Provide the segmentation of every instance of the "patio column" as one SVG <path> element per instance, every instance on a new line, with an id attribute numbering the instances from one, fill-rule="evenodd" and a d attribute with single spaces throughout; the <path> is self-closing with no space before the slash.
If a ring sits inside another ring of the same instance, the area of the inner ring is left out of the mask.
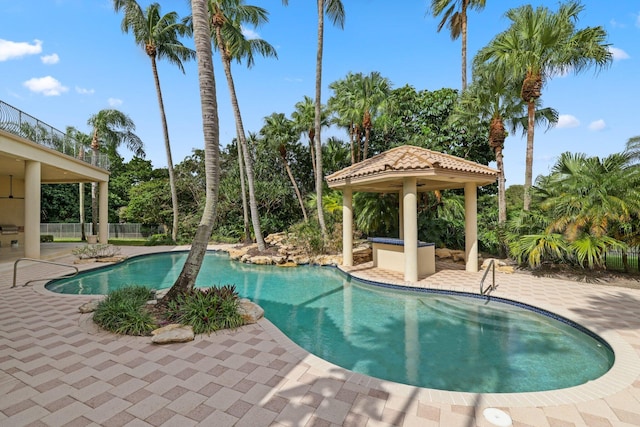
<path id="1" fill-rule="evenodd" d="M 418 280 L 417 249 L 418 240 L 417 235 L 417 181 L 416 177 L 408 177 L 403 179 L 403 196 L 404 248 L 405 265 L 404 268 L 404 280 L 410 282 L 415 282 Z"/>
<path id="2" fill-rule="evenodd" d="M 25 237 L 24 248 L 24 256 L 28 258 L 40 259 L 40 224 L 41 202 L 41 163 L 36 161 L 25 161 L 25 197 L 24 204 L 25 208 L 24 219 L 24 231 Z"/>
<path id="3" fill-rule="evenodd" d="M 343 191 L 343 266 L 353 266 L 353 222 L 352 199 L 352 189 L 349 187 L 345 187 Z"/>
<path id="4" fill-rule="evenodd" d="M 98 237 L 101 244 L 108 244 L 108 181 L 103 181 L 99 183 L 99 205 L 98 209 L 99 219 L 99 235 Z"/>
<path id="5" fill-rule="evenodd" d="M 399 206 L 399 216 L 398 214 L 399 220 L 399 239 L 404 239 L 404 224 L 403 217 L 404 213 L 403 204 L 403 199 L 401 194 L 399 192 L 398 196 Z"/>
<path id="6" fill-rule="evenodd" d="M 477 188 L 475 184 L 467 182 L 464 187 L 465 203 L 465 249 L 466 271 L 471 272 L 478 272 L 478 252 L 477 229 Z"/>

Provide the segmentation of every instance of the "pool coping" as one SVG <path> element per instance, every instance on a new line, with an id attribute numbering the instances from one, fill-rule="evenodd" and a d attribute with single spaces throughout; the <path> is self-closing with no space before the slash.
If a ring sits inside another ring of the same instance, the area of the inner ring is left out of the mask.
<path id="1" fill-rule="evenodd" d="M 539 301 L 520 301 L 496 295 L 496 299 L 522 303 L 563 317 L 587 329 L 605 341 L 614 352 L 614 363 L 610 370 L 602 376 L 584 384 L 562 389 L 534 392 L 504 393 L 477 393 L 450 391 L 426 388 L 388 381 L 351 371 L 327 361 L 309 352 L 294 342 L 266 318 L 259 319 L 258 324 L 293 356 L 312 367 L 314 371 L 359 386 L 379 388 L 401 397 L 417 396 L 424 401 L 455 405 L 478 406 L 478 399 L 482 399 L 482 406 L 511 407 L 544 407 L 582 403 L 611 396 L 630 387 L 640 374 L 640 357 L 632 346 L 615 330 L 602 330 L 595 324 L 590 324 L 588 319 L 579 322 L 572 319 L 573 315 L 567 310 L 560 307 L 552 307 Z M 337 266 L 337 270 L 344 274 L 367 284 L 416 291 L 424 288 L 414 287 L 403 284 L 370 280 Z M 53 294 L 67 298 L 77 298 L 80 303 L 101 297 L 100 295 L 76 295 L 56 293 L 45 288 L 48 282 L 32 284 L 33 290 L 44 295 Z M 474 293 L 465 291 L 430 289 L 436 292 L 465 295 Z M 90 270 L 114 264 L 100 265 L 84 264 L 89 266 L 82 271 Z M 148 337 L 128 337 L 132 339 L 148 341 Z M 184 251 L 184 248 L 175 248 L 164 252 Z"/>

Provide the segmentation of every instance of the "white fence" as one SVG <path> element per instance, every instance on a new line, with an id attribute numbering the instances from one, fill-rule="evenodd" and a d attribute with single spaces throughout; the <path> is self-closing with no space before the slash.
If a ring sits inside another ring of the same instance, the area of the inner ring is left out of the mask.
<path id="1" fill-rule="evenodd" d="M 137 223 L 110 223 L 108 230 L 108 238 L 120 238 L 124 239 L 131 238 L 145 238 L 152 234 L 155 234 L 159 232 L 157 227 L 150 227 Z M 81 225 L 78 223 L 40 223 L 40 235 L 51 235 L 55 238 L 81 238 Z M 85 235 L 95 234 L 91 232 L 92 228 L 92 223 L 84 223 Z"/>

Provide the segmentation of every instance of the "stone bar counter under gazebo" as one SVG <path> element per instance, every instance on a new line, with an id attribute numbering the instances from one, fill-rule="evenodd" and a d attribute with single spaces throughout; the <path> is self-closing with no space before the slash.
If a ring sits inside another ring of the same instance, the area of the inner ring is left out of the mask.
<path id="1" fill-rule="evenodd" d="M 463 188 L 465 196 L 465 249 L 466 271 L 478 272 L 477 211 L 477 187 L 494 183 L 498 175 L 498 170 L 454 156 L 414 146 L 400 146 L 343 169 L 326 177 L 329 187 L 343 192 L 343 266 L 353 266 L 353 217 L 352 196 L 354 192 L 395 193 L 399 194 L 400 234 L 394 241 L 397 247 L 390 250 L 389 245 L 373 237 L 374 255 L 382 249 L 387 259 L 381 265 L 379 257 L 374 263 L 376 267 L 404 272 L 404 279 L 408 282 L 415 282 L 421 277 L 435 272 L 435 255 L 424 255 L 418 256 L 420 243 L 418 239 L 417 218 L 417 193 L 422 192 Z M 392 255 L 399 252 L 402 247 L 402 256 Z M 430 264 L 433 260 L 433 268 L 425 263 Z"/>

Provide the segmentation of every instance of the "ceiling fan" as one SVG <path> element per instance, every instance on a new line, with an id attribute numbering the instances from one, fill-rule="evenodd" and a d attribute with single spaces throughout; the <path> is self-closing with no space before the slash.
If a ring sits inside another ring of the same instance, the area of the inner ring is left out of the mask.
<path id="1" fill-rule="evenodd" d="M 13 194 L 13 175 L 9 175 L 10 179 L 10 187 L 9 196 L 0 196 L 0 199 L 24 199 L 24 197 L 15 197 Z"/>

